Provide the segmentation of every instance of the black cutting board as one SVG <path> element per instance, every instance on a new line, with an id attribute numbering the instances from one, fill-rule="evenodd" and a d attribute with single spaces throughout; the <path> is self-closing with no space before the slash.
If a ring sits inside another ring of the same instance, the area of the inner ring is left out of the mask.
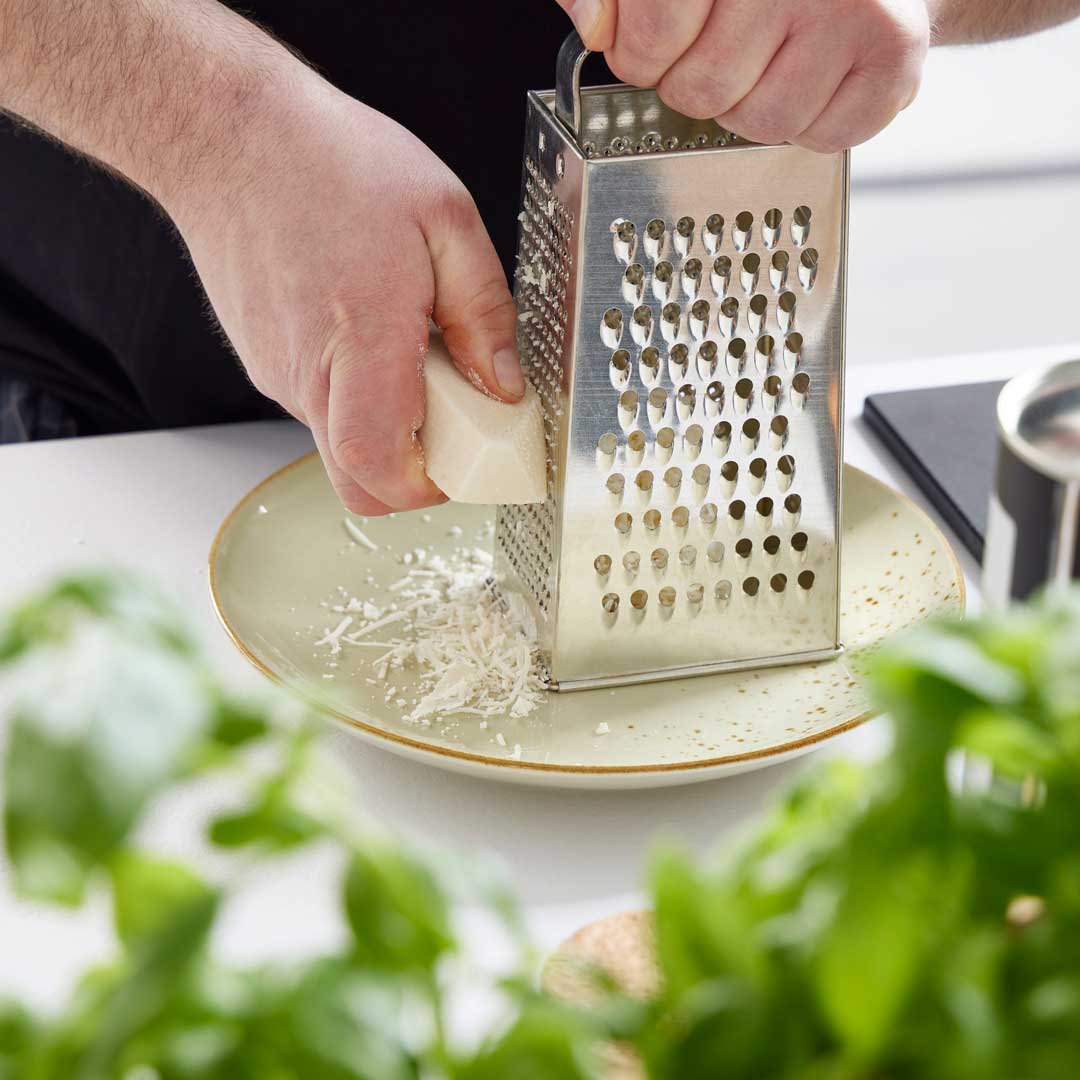
<path id="1" fill-rule="evenodd" d="M 981 563 L 996 450 L 995 404 L 1004 381 L 874 394 L 865 399 L 863 411 L 864 419 L 977 560 Z"/>

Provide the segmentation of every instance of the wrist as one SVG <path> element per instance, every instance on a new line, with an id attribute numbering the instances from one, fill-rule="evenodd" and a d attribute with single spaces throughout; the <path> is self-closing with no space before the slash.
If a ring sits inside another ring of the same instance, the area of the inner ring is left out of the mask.
<path id="1" fill-rule="evenodd" d="M 208 211 L 226 209 L 256 177 L 282 133 L 286 118 L 321 79 L 291 54 L 267 39 L 264 47 L 251 51 L 240 60 L 230 59 L 205 71 L 186 107 L 187 115 L 160 166 L 151 170 L 145 180 L 135 177 L 183 230 L 185 222 L 197 220 Z"/>

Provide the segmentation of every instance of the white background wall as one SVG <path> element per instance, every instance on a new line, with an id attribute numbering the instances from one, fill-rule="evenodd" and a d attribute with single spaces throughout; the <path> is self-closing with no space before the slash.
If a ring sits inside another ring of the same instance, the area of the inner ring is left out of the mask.
<path id="1" fill-rule="evenodd" d="M 853 152 L 853 195 L 850 244 L 849 363 L 856 363 L 1080 340 L 1077 262 L 1080 258 L 1080 20 L 1025 39 L 985 46 L 932 50 L 919 99 L 882 134 Z M 958 381 L 978 375 L 973 371 L 958 373 Z"/>

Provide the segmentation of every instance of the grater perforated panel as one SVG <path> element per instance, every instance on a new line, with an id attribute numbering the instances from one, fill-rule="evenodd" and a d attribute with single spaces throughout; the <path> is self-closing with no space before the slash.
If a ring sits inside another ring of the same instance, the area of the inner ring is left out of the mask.
<path id="1" fill-rule="evenodd" d="M 589 137 L 583 146 L 554 112 L 553 94 L 530 94 L 516 295 L 520 312 L 519 339 L 527 372 L 544 399 L 550 461 L 548 503 L 498 511 L 499 586 L 519 589 L 532 599 L 552 686 L 569 689 L 819 658 L 838 651 L 838 525 L 848 156 L 744 144 L 721 132 L 657 148 L 635 127 L 643 116 L 660 131 L 702 123 L 664 115 L 653 92 L 616 87 L 582 92 L 579 120 Z"/>
<path id="2" fill-rule="evenodd" d="M 526 156 L 519 235 L 517 302 L 519 313 L 518 342 L 524 370 L 538 392 L 544 408 L 544 425 L 549 467 L 547 499 L 545 503 L 498 507 L 496 534 L 499 553 L 530 594 L 542 618 L 550 616 L 554 582 L 553 569 L 556 526 L 556 465 L 562 413 L 562 357 L 567 325 L 566 295 L 570 274 L 571 257 L 568 243 L 574 218 L 553 192 L 552 185 L 531 156 Z"/>

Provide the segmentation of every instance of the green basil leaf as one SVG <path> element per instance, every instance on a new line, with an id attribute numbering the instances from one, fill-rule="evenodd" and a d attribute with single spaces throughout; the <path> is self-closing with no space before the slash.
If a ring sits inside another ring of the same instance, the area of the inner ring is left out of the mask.
<path id="1" fill-rule="evenodd" d="M 209 886 L 184 864 L 125 848 L 111 859 L 110 868 L 114 906 L 114 918 L 119 939 L 130 949 L 160 931 L 178 911 L 212 894 Z"/>
<path id="2" fill-rule="evenodd" d="M 375 967 L 398 971 L 432 972 L 440 957 L 456 946 L 450 924 L 449 901 L 432 869 L 417 855 L 387 839 L 373 837 L 353 850 L 344 878 L 344 908 L 353 935 L 355 951 L 359 962 Z"/>

